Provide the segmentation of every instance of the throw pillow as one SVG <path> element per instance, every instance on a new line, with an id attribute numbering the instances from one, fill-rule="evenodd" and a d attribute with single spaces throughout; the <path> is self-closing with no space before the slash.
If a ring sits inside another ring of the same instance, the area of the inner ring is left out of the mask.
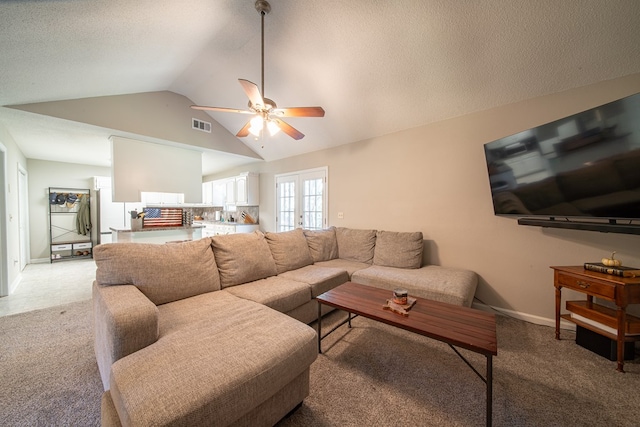
<path id="1" fill-rule="evenodd" d="M 302 229 L 295 229 L 290 231 L 277 233 L 267 232 L 265 237 L 276 265 L 278 274 L 303 267 L 312 264 L 314 260 L 312 258 Z"/>
<path id="2" fill-rule="evenodd" d="M 304 233 L 310 253 L 314 262 L 326 261 L 338 258 L 338 249 L 335 230 L 335 227 L 331 227 L 324 230 L 304 230 Z"/>
<path id="3" fill-rule="evenodd" d="M 244 233 L 214 236 L 211 241 L 220 277 L 221 288 L 223 288 L 253 281 L 276 275 L 277 274 L 276 265 L 263 233 L 259 231 L 251 233 Z"/>
<path id="4" fill-rule="evenodd" d="M 422 232 L 400 232 L 378 231 L 377 234 L 373 262 L 376 265 L 400 268 L 416 269 L 421 268 L 423 251 L 423 236 Z"/>

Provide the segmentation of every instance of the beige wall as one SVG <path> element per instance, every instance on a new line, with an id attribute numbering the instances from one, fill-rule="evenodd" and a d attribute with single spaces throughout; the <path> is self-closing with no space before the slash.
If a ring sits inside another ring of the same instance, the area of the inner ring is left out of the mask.
<path id="1" fill-rule="evenodd" d="M 265 232 L 274 230 L 274 174 L 325 166 L 329 168 L 329 225 L 400 231 L 421 230 L 429 244 L 429 261 L 434 264 L 472 269 L 480 275 L 477 297 L 486 304 L 521 313 L 530 320 L 547 322 L 554 317 L 554 292 L 551 265 L 576 265 L 588 261 L 597 261 L 615 249 L 626 264 L 640 266 L 640 236 L 519 226 L 515 219 L 494 216 L 483 150 L 484 143 L 603 104 L 640 91 L 640 73 L 629 77 L 521 102 L 389 135 L 310 154 L 263 164 L 252 170 L 260 172 L 260 223 Z M 339 211 L 344 212 L 344 219 L 336 219 Z"/>
<path id="2" fill-rule="evenodd" d="M 110 176 L 111 172 L 110 168 L 96 166 L 28 159 L 29 185 L 30 231 L 30 251 L 32 262 L 44 261 L 48 262 L 50 254 L 49 247 L 48 189 L 48 187 L 61 187 L 87 189 L 91 189 L 91 216 L 94 227 L 92 231 L 92 239 L 95 244 L 97 238 L 96 205 L 95 191 L 93 191 L 93 176 Z"/>

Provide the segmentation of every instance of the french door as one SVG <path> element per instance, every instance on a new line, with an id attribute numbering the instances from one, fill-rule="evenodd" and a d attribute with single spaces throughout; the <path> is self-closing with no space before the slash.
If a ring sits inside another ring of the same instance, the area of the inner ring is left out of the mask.
<path id="1" fill-rule="evenodd" d="M 327 167 L 287 174 L 276 175 L 276 228 L 277 232 L 292 230 L 296 228 L 302 228 L 312 230 L 318 230 L 327 227 L 327 204 L 328 199 L 327 188 Z"/>

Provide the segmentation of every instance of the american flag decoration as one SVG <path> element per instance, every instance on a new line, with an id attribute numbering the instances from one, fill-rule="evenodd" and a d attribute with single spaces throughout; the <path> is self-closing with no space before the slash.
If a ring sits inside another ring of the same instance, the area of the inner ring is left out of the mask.
<path id="1" fill-rule="evenodd" d="M 144 208 L 143 211 L 144 212 L 143 227 L 159 227 L 182 226 L 182 209 L 178 208 Z"/>

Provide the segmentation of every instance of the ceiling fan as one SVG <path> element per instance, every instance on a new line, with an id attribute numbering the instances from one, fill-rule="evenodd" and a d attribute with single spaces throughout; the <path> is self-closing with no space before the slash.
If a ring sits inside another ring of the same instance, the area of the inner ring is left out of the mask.
<path id="1" fill-rule="evenodd" d="M 305 137 L 302 133 L 281 119 L 281 117 L 323 117 L 325 113 L 322 107 L 300 107 L 278 108 L 274 101 L 263 96 L 264 92 L 264 16 L 272 10 L 268 0 L 256 0 L 255 5 L 256 10 L 260 13 L 262 29 L 261 62 L 262 94 L 256 84 L 244 79 L 238 79 L 249 100 L 248 106 L 249 110 L 244 110 L 232 108 L 203 106 L 192 105 L 191 108 L 199 110 L 229 112 L 254 115 L 235 136 L 240 137 L 245 137 L 251 134 L 257 137 L 267 129 L 272 137 L 281 130 L 292 138 L 299 140 Z"/>

